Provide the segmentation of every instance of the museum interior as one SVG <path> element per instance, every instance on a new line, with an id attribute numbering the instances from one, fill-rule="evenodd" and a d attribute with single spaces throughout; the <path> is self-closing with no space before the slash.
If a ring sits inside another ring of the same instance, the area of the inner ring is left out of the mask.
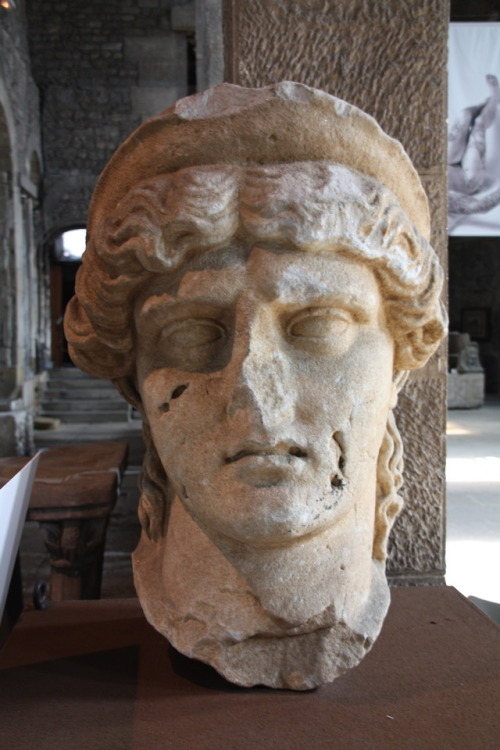
<path id="1" fill-rule="evenodd" d="M 100 173 L 120 144 L 140 125 L 180 99 L 226 81 L 253 88 L 288 79 L 305 83 L 351 102 L 373 116 L 388 134 L 400 140 L 412 159 L 431 203 L 432 243 L 445 269 L 450 336 L 422 371 L 412 375 L 399 396 L 396 418 L 405 446 L 404 508 L 391 533 L 386 575 L 394 591 L 454 586 L 492 620 L 500 620 L 500 236 L 448 235 L 446 190 L 447 66 L 448 22 L 500 24 L 499 0 L 339 0 L 0 0 L 0 461 L 9 459 L 17 470 L 40 449 L 48 457 L 45 484 L 29 507 L 14 575 L 22 589 L 22 608 L 36 614 L 75 599 L 114 602 L 136 598 L 130 557 L 140 538 L 138 481 L 144 456 L 141 414 L 105 379 L 87 375 L 72 364 L 63 330 L 64 313 L 73 293 L 84 247 L 89 204 Z M 89 686 L 88 713 L 66 706 L 76 717 L 71 731 L 57 728 L 49 745 L 41 707 L 31 723 L 42 726 L 41 743 L 30 733 L 17 737 L 13 718 L 6 731 L 14 746 L 38 747 L 147 747 L 274 748 L 333 747 L 316 724 L 310 744 L 287 728 L 296 701 L 279 703 L 275 736 L 268 692 L 255 693 L 255 703 L 240 709 L 241 693 L 226 692 L 232 709 L 222 703 L 225 687 L 198 675 L 201 730 L 186 704 L 168 719 L 178 741 L 162 739 L 154 690 L 143 689 L 148 708 L 134 706 L 138 719 L 118 726 L 115 697 L 109 689 L 110 742 L 104 743 L 106 721 Z M 340 739 L 339 747 L 407 748 L 443 747 L 494 748 L 498 724 L 482 703 L 476 735 L 435 717 L 431 695 L 414 704 L 422 717 L 428 697 L 431 720 L 419 740 L 420 725 L 408 708 L 406 727 L 395 728 L 396 699 L 380 697 L 386 728 L 372 720 L 373 735 L 359 727 L 359 737 L 372 738 L 372 744 Z M 449 699 L 471 718 L 482 698 L 478 687 Z M 341 694 L 345 713 L 335 731 L 348 738 L 358 694 Z M 68 620 L 74 629 L 79 616 L 93 634 L 94 617 L 82 611 Z M 132 706 L 128 671 L 123 683 L 122 706 Z M 94 722 L 87 744 L 77 738 L 89 719 Z M 28 692 L 32 701 L 43 680 L 38 671 Z M 117 647 L 132 647 L 124 623 Z M 262 726 L 248 725 L 257 709 L 262 710 Z M 107 665 L 119 683 L 121 668 L 111 661 Z M 476 644 L 483 631 L 470 625 L 470 637 Z M 117 617 L 102 610 L 109 630 Z M 460 620 L 459 610 L 451 606 L 449 620 Z M 494 665 L 480 690 L 488 691 Z M 194 731 L 203 732 L 203 741 L 194 745 Z M 443 630 L 443 643 L 454 638 Z M 213 704 L 203 702 L 212 690 Z M 498 673 L 492 689 L 498 695 Z"/>

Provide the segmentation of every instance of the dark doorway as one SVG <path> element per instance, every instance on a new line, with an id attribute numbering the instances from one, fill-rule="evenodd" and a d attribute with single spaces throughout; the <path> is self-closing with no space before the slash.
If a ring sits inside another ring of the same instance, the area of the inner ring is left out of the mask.
<path id="1" fill-rule="evenodd" d="M 72 362 L 69 356 L 67 342 L 64 335 L 63 328 L 64 313 L 67 305 L 74 294 L 76 274 L 80 265 L 85 243 L 85 227 L 73 227 L 59 233 L 50 243 L 51 271 L 50 277 L 52 348 L 51 354 L 54 367 L 71 366 Z"/>

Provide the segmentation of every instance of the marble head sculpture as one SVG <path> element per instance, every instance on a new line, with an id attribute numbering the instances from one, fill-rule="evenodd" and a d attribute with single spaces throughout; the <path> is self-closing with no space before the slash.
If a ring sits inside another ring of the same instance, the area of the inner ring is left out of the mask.
<path id="1" fill-rule="evenodd" d="M 420 181 L 401 145 L 386 135 L 372 118 L 341 100 L 300 84 L 286 82 L 261 89 L 246 89 L 226 84 L 185 99 L 139 127 L 117 151 L 100 177 L 91 205 L 86 250 L 65 322 L 72 359 L 82 370 L 112 379 L 119 390 L 142 414 L 147 452 L 142 470 L 139 514 L 143 532 L 133 559 L 136 588 L 147 618 L 179 651 L 208 663 L 236 684 L 308 689 L 331 680 L 359 662 L 378 636 L 390 600 L 385 574 L 387 537 L 401 505 L 402 444 L 391 412 L 408 371 L 424 366 L 445 332 L 439 297 L 443 275 L 429 240 L 429 208 Z"/>

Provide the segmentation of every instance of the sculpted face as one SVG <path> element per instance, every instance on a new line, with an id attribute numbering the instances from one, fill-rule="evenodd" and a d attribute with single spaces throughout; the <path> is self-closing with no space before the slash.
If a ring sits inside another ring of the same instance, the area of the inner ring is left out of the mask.
<path id="1" fill-rule="evenodd" d="M 390 599 L 385 573 L 386 539 L 401 505 L 401 441 L 392 411 L 407 371 L 423 366 L 445 333 L 439 299 L 442 274 L 430 244 L 427 200 L 419 179 L 400 146 L 381 131 L 372 119 L 339 99 L 287 81 L 258 91 L 225 85 L 187 99 L 142 126 L 115 155 L 99 180 L 91 206 L 85 258 L 77 279 L 77 294 L 66 312 L 66 330 L 74 362 L 91 373 L 112 378 L 125 397 L 142 412 L 146 447 L 139 511 L 143 532 L 133 557 L 134 581 L 147 619 L 182 653 L 209 663 L 236 684 L 307 689 L 332 680 L 360 661 L 378 636 Z"/>
<path id="2" fill-rule="evenodd" d="M 373 541 L 375 468 L 393 392 L 392 381 L 393 342 L 386 328 L 382 298 L 371 270 L 337 253 L 317 254 L 258 247 L 232 247 L 210 255 L 174 278 L 159 277 L 144 291 L 136 305 L 139 388 L 161 462 L 187 512 L 214 541 L 225 538 L 257 547 L 283 546 L 322 532 L 345 515 L 356 513 L 359 529 L 355 544 L 370 554 Z"/>

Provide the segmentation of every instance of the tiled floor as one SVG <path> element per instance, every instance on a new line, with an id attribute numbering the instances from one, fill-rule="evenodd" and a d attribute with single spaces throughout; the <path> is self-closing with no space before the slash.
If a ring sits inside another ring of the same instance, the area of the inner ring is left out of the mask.
<path id="1" fill-rule="evenodd" d="M 447 477 L 448 481 L 447 527 L 447 582 L 465 594 L 500 603 L 500 401 L 476 410 L 454 410 L 449 412 Z M 58 442 L 102 439 L 106 436 L 112 439 L 124 439 L 129 434 L 132 442 L 131 461 L 123 481 L 120 496 L 112 516 L 108 531 L 103 575 L 102 596 L 108 598 L 135 596 L 131 571 L 130 554 L 135 547 L 140 533 L 136 512 L 138 499 L 137 480 L 142 457 L 139 438 L 138 426 L 87 425 L 75 432 L 74 428 L 64 426 L 53 433 L 39 433 L 37 437 L 39 445 L 52 445 Z M 25 602 L 30 601 L 34 583 L 38 580 L 48 580 L 49 574 L 48 560 L 35 523 L 26 523 L 21 546 Z"/>

